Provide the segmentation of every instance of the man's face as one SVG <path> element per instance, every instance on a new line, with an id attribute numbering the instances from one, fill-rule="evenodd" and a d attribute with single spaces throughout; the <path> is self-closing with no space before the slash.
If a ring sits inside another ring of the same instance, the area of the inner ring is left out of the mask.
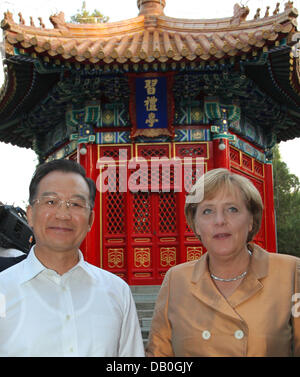
<path id="1" fill-rule="evenodd" d="M 53 171 L 45 176 L 39 183 L 36 198 L 37 200 L 33 205 L 28 207 L 27 211 L 28 223 L 33 229 L 36 242 L 36 248 L 47 251 L 65 252 L 77 250 L 88 232 L 91 228 L 94 218 L 94 212 L 89 208 L 83 208 L 67 207 L 65 201 L 56 206 L 51 207 L 52 202 L 49 201 L 50 205 L 44 203 L 47 196 L 64 200 L 75 200 L 79 199 L 84 202 L 89 203 L 89 189 L 87 184 L 83 178 L 79 174 L 70 172 Z"/>

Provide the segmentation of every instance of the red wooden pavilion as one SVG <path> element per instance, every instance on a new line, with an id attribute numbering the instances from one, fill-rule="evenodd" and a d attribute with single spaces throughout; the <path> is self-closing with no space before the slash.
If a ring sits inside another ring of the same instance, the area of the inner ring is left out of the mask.
<path id="1" fill-rule="evenodd" d="M 119 275 L 132 285 L 160 284 L 167 269 L 176 264 L 200 257 L 205 250 L 187 226 L 184 216 L 185 195 L 198 175 L 213 168 L 224 167 L 250 178 L 261 193 L 264 203 L 263 223 L 255 242 L 272 252 L 276 252 L 275 214 L 273 201 L 272 148 L 276 142 L 300 136 L 300 113 L 298 37 L 296 20 L 298 13 L 289 0 L 281 12 L 278 4 L 275 10 L 261 15 L 259 9 L 253 20 L 247 20 L 249 9 L 235 4 L 232 17 L 212 20 L 170 18 L 164 14 L 165 0 L 138 0 L 139 15 L 133 19 L 102 24 L 73 24 L 65 22 L 63 13 L 51 16 L 52 29 L 46 29 L 41 18 L 39 26 L 26 25 L 21 14 L 17 23 L 10 12 L 5 13 L 1 26 L 4 32 L 3 44 L 5 71 L 5 82 L 0 92 L 0 140 L 35 150 L 41 161 L 59 158 L 70 158 L 79 161 L 102 190 L 97 193 L 95 223 L 82 248 L 88 261 Z"/>

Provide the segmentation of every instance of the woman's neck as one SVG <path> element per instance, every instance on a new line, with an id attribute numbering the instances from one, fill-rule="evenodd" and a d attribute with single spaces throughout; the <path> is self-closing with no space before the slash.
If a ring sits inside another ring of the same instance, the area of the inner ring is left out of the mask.
<path id="1" fill-rule="evenodd" d="M 208 264 L 210 273 L 220 278 L 225 279 L 229 279 L 234 278 L 244 273 L 248 268 L 251 256 L 251 252 L 245 246 L 242 250 L 234 254 L 228 255 L 212 255 L 208 253 Z"/>

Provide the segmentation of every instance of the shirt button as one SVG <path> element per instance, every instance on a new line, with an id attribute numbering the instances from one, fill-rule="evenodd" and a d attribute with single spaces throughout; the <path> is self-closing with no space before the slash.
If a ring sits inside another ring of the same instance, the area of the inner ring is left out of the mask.
<path id="1" fill-rule="evenodd" d="M 71 346 L 69 351 L 72 352 L 70 353 L 74 352 L 73 346 L 72 348 Z"/>
<path id="2" fill-rule="evenodd" d="M 202 333 L 202 337 L 204 340 L 208 340 L 211 336 L 211 334 L 208 330 L 204 330 Z"/>
<path id="3" fill-rule="evenodd" d="M 239 340 L 241 340 L 244 336 L 244 332 L 241 330 L 236 330 L 234 334 L 235 338 Z"/>
<path id="4" fill-rule="evenodd" d="M 70 320 L 70 315 L 66 315 L 66 320 Z"/>

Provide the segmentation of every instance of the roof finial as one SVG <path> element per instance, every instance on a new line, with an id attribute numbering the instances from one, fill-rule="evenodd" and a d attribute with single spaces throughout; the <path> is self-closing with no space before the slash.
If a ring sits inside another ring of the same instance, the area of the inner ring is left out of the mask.
<path id="1" fill-rule="evenodd" d="M 273 13 L 273 15 L 277 15 L 279 12 L 280 3 L 278 2 L 277 1 L 276 7 Z"/>
<path id="2" fill-rule="evenodd" d="M 137 0 L 137 5 L 139 9 L 140 10 L 139 15 L 164 15 L 163 11 L 166 3 L 166 0 Z"/>
<path id="3" fill-rule="evenodd" d="M 234 7 L 234 14 L 231 20 L 231 23 L 235 25 L 239 25 L 241 22 L 246 20 L 247 16 L 249 13 L 249 9 L 248 7 L 243 5 L 241 7 L 239 4 L 235 4 Z"/>

